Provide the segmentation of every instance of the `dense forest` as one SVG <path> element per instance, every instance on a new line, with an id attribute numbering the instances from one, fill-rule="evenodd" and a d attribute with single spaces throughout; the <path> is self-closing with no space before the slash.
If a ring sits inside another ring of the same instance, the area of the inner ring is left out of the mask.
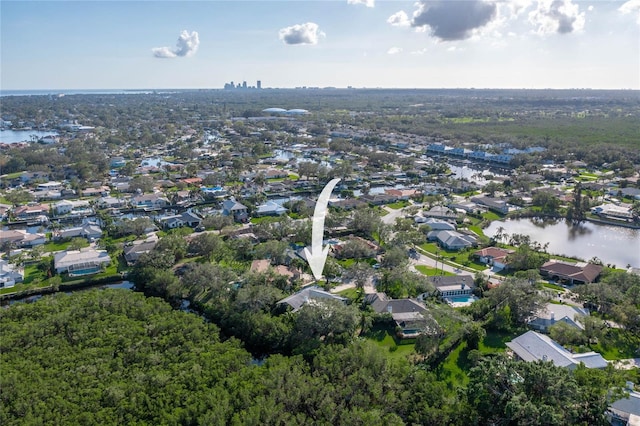
<path id="1" fill-rule="evenodd" d="M 519 363 L 499 355 L 479 358 L 471 371 L 467 388 L 451 388 L 426 366 L 405 361 L 389 361 L 373 343 L 358 340 L 347 344 L 325 345 L 311 357 L 273 355 L 263 360 L 254 360 L 236 339 L 221 340 L 218 328 L 197 315 L 176 310 L 160 299 L 124 290 L 95 290 L 45 297 L 33 304 L 18 303 L 0 311 L 1 336 L 0 343 L 0 422 L 4 425 L 47 424 L 261 424 L 346 424 L 350 425 L 453 424 L 578 424 L 591 425 L 602 424 L 611 385 L 620 384 L 621 377 L 613 370 L 602 371 L 579 368 L 574 372 L 545 363 Z"/>

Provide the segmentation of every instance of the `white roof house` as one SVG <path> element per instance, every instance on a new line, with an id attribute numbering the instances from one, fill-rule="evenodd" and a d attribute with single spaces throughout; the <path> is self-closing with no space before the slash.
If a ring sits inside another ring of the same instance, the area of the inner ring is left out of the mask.
<path id="1" fill-rule="evenodd" d="M 60 214 L 69 213 L 73 211 L 73 210 L 86 209 L 90 207 L 89 201 L 85 200 L 62 200 L 54 204 L 55 213 Z"/>
<path id="2" fill-rule="evenodd" d="M 54 267 L 57 273 L 62 273 L 67 272 L 72 276 L 88 275 L 99 272 L 102 266 L 105 266 L 111 263 L 110 255 L 104 250 L 96 250 L 91 248 L 88 248 L 77 251 L 65 251 L 54 254 Z"/>
<path id="3" fill-rule="evenodd" d="M 429 240 L 437 240 L 444 248 L 452 250 L 457 250 L 473 246 L 477 244 L 477 239 L 470 235 L 461 233 L 457 231 L 441 230 L 429 232 L 427 236 Z"/>
<path id="4" fill-rule="evenodd" d="M 24 271 L 17 268 L 10 264 L 4 260 L 0 260 L 0 288 L 9 288 L 14 286 L 18 282 L 22 282 L 24 277 Z"/>
<path id="5" fill-rule="evenodd" d="M 609 364 L 599 353 L 593 352 L 589 352 L 577 354 L 572 353 L 546 335 L 541 334 L 534 331 L 529 331 L 506 343 L 507 347 L 512 350 L 515 355 L 524 361 L 530 362 L 541 361 L 551 361 L 555 366 L 568 368 L 574 370 L 581 362 L 588 368 L 604 368 Z"/>
<path id="6" fill-rule="evenodd" d="M 561 321 L 580 329 L 584 329 L 584 327 L 580 321 L 580 318 L 590 315 L 586 309 L 569 305 L 565 305 L 550 303 L 548 303 L 542 311 L 537 313 L 536 317 L 529 322 L 529 326 L 535 329 L 543 332 L 556 323 Z"/>
<path id="7" fill-rule="evenodd" d="M 294 312 L 298 311 L 304 305 L 311 302 L 324 299 L 337 300 L 346 303 L 347 299 L 343 297 L 327 292 L 316 286 L 310 286 L 312 287 L 307 287 L 296 293 L 278 302 L 279 305 L 286 304 L 290 306 Z"/>
<path id="8" fill-rule="evenodd" d="M 455 225 L 454 225 L 449 222 L 442 220 L 430 217 L 426 218 L 422 216 L 416 216 L 414 219 L 415 222 L 421 224 L 425 224 L 429 226 L 433 231 L 440 230 L 448 230 L 455 231 L 456 229 Z"/>

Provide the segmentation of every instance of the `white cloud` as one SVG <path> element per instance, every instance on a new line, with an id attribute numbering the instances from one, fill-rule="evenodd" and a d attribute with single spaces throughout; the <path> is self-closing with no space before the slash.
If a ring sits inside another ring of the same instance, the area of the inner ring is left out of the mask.
<path id="1" fill-rule="evenodd" d="M 622 4 L 618 9 L 618 11 L 624 14 L 637 14 L 637 18 L 636 21 L 639 25 L 640 23 L 640 0 L 630 0 Z"/>
<path id="2" fill-rule="evenodd" d="M 410 21 L 407 14 L 403 11 L 401 10 L 392 15 L 387 19 L 387 23 L 391 24 L 393 26 L 403 27 L 407 27 L 410 26 Z"/>
<path id="3" fill-rule="evenodd" d="M 399 47 L 392 47 L 387 50 L 387 54 L 392 55 L 398 54 L 398 53 L 402 52 L 403 49 Z"/>
<path id="4" fill-rule="evenodd" d="M 444 41 L 452 41 L 468 39 L 474 35 L 477 31 L 491 22 L 497 17 L 497 6 L 495 2 L 486 0 L 453 1 L 449 0 L 421 0 L 417 5 L 417 9 L 413 14 L 410 25 L 418 30 L 425 31 L 429 28 L 433 36 Z"/>
<path id="5" fill-rule="evenodd" d="M 325 36 L 325 32 L 319 31 L 319 26 L 315 23 L 310 22 L 302 24 L 298 24 L 284 28 L 279 30 L 279 39 L 283 41 L 286 44 L 292 45 L 303 44 L 309 44 L 313 45 L 317 44 L 320 36 Z"/>
<path id="6" fill-rule="evenodd" d="M 423 48 L 418 50 L 412 51 L 409 53 L 412 55 L 424 55 L 427 51 L 429 49 L 425 48 Z"/>
<path id="7" fill-rule="evenodd" d="M 199 37 L 196 31 L 190 33 L 186 30 L 183 30 L 178 39 L 175 47 L 162 47 L 152 48 L 152 52 L 155 57 L 162 58 L 170 58 L 190 56 L 194 54 L 197 50 L 199 45 Z"/>
<path id="8" fill-rule="evenodd" d="M 511 0 L 507 1 L 497 3 L 499 9 L 501 10 L 501 14 L 513 19 L 517 18 L 533 4 L 534 0 Z"/>
<path id="9" fill-rule="evenodd" d="M 561 34 L 566 34 L 580 31 L 584 28 L 585 18 L 585 13 L 579 11 L 579 5 L 572 2 L 572 0 L 537 0 L 537 8 L 529 13 L 529 22 L 537 27 L 536 33 L 543 35 L 556 33 Z"/>
<path id="10" fill-rule="evenodd" d="M 367 7 L 371 8 L 375 7 L 375 0 L 347 0 L 347 3 L 350 4 L 356 5 L 357 4 L 361 4 L 366 6 Z"/>

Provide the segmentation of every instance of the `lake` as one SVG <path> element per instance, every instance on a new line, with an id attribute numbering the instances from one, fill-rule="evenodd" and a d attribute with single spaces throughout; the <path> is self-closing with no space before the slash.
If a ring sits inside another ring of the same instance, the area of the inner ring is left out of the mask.
<path id="1" fill-rule="evenodd" d="M 0 143 L 7 144 L 33 141 L 32 136 L 35 135 L 37 139 L 50 135 L 56 135 L 59 133 L 52 131 L 23 130 L 2 130 L 0 133 Z"/>
<path id="2" fill-rule="evenodd" d="M 568 226 L 564 220 L 545 221 L 534 219 L 515 219 L 504 221 L 494 221 L 484 231 L 487 236 L 492 237 L 499 227 L 503 227 L 507 234 L 524 234 L 530 236 L 531 240 L 542 244 L 549 243 L 548 252 L 554 254 L 582 259 L 586 261 L 596 256 L 605 263 L 613 264 L 620 268 L 624 268 L 629 264 L 634 267 L 640 267 L 640 230 L 628 228 L 585 222 L 577 226 Z"/>
<path id="3" fill-rule="evenodd" d="M 497 177 L 509 177 L 503 172 L 493 171 L 488 168 L 482 168 L 482 166 L 476 164 L 462 165 L 456 165 L 448 162 L 448 166 L 452 173 L 452 176 L 456 179 L 465 179 L 480 186 L 484 186 L 492 180 L 486 178 Z"/>

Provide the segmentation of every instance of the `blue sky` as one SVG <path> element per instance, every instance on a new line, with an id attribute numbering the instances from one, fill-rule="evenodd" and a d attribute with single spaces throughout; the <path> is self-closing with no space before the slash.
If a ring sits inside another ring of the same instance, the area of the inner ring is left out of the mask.
<path id="1" fill-rule="evenodd" d="M 54 89 L 213 88 L 221 88 L 225 82 L 246 80 L 250 86 L 260 79 L 264 87 L 331 86 L 421 88 L 607 88 L 640 89 L 640 0 L 621 1 L 531 0 L 502 0 L 384 1 L 378 0 L 262 1 L 13 1 L 1 0 L 0 7 L 0 89 L 7 90 Z"/>

